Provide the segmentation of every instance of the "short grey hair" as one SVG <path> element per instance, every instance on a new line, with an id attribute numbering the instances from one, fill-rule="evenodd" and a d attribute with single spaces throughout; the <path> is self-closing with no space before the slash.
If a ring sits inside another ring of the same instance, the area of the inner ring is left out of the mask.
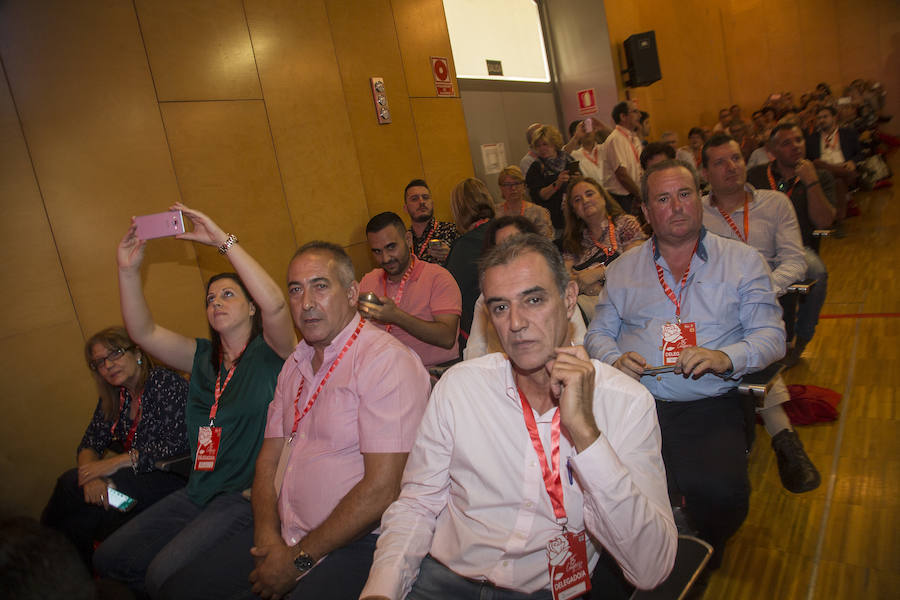
<path id="1" fill-rule="evenodd" d="M 336 244 L 329 242 L 318 240 L 306 243 L 295 252 L 291 262 L 305 254 L 311 252 L 318 252 L 330 254 L 336 263 L 338 279 L 344 288 L 349 288 L 355 279 L 355 270 L 351 259 L 344 249 Z"/>
<path id="2" fill-rule="evenodd" d="M 551 271 L 560 294 L 564 294 L 570 280 L 570 276 L 562 256 L 556 246 L 544 236 L 536 234 L 517 234 L 488 250 L 478 262 L 479 285 L 483 286 L 486 271 L 491 268 L 508 264 L 523 255 L 532 252 L 539 254 L 544 258 Z"/>
<path id="3" fill-rule="evenodd" d="M 694 166 L 688 162 L 676 159 L 669 159 L 650 166 L 643 174 L 641 178 L 641 196 L 642 202 L 646 204 L 649 198 L 648 178 L 651 174 L 660 171 L 673 168 L 685 168 L 691 175 L 693 180 L 696 193 L 700 195 L 700 181 L 699 176 Z"/>

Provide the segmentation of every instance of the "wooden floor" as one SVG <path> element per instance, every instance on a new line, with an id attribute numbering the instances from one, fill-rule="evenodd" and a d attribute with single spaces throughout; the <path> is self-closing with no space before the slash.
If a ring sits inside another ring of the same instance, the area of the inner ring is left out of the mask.
<path id="1" fill-rule="evenodd" d="M 900 410 L 900 261 L 900 152 L 888 161 L 895 174 L 895 187 L 855 195 L 863 215 L 846 220 L 846 238 L 823 240 L 822 255 L 829 271 L 828 295 L 823 314 L 838 317 L 822 319 L 800 365 L 786 372 L 787 383 L 817 384 L 843 393 L 838 422 L 796 428 L 823 479 L 819 490 L 795 496 L 782 488 L 768 434 L 757 425 L 757 439 L 750 458 L 750 477 L 753 488 L 749 517 L 727 546 L 724 566 L 711 579 L 704 600 L 723 599 L 900 599 Z"/>

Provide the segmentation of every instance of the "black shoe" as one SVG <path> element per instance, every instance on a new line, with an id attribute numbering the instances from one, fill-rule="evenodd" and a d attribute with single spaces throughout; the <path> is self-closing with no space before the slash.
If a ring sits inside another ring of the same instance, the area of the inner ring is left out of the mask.
<path id="1" fill-rule="evenodd" d="M 784 358 L 780 361 L 784 366 L 785 370 L 789 369 L 795 366 L 800 362 L 803 352 L 810 341 L 797 337 L 794 346 L 788 350 Z"/>
<path id="2" fill-rule="evenodd" d="M 798 494 L 816 489 L 821 484 L 821 476 L 814 465 L 807 455 L 799 438 L 794 430 L 784 429 L 775 435 L 772 439 L 772 446 L 776 454 L 778 471 L 783 485 L 788 491 Z"/>

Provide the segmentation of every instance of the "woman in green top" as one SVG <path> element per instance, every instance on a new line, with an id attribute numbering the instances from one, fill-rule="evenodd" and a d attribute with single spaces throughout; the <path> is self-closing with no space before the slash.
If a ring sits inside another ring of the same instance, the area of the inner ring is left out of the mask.
<path id="1" fill-rule="evenodd" d="M 194 467 L 187 486 L 161 500 L 108 538 L 94 554 L 94 567 L 102 576 L 123 582 L 139 595 L 154 594 L 164 582 L 184 565 L 229 535 L 233 528 L 245 526 L 252 518 L 250 504 L 240 493 L 252 484 L 254 463 L 263 438 L 267 411 L 283 361 L 294 349 L 296 342 L 290 311 L 279 287 L 257 262 L 238 244 L 236 236 L 226 233 L 208 217 L 179 203 L 172 206 L 192 222 L 193 230 L 175 237 L 217 247 L 230 261 L 236 272 L 213 276 L 207 285 L 206 306 L 211 340 L 189 338 L 155 324 L 143 293 L 140 272 L 146 241 L 138 238 L 134 222 L 121 242 L 117 251 L 121 308 L 128 333 L 145 351 L 178 370 L 192 372 L 185 418 Z"/>

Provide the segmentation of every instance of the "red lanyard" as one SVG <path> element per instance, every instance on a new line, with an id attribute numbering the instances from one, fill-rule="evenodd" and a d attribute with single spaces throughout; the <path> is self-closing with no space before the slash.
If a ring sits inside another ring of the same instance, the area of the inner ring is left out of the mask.
<path id="1" fill-rule="evenodd" d="M 776 183 L 773 175 L 772 168 L 772 163 L 770 162 L 767 168 L 767 175 L 770 186 L 770 189 L 780 191 L 782 191 Z M 794 183 L 787 192 L 783 192 L 789 197 L 791 197 L 793 191 L 796 186 L 799 179 L 798 177 L 795 177 Z"/>
<path id="2" fill-rule="evenodd" d="M 825 147 L 828 149 L 837 149 L 837 134 L 838 130 L 836 128 L 831 135 L 825 137 Z"/>
<path id="3" fill-rule="evenodd" d="M 302 411 L 302 415 L 299 409 L 299 401 L 304 387 L 305 379 L 301 374 L 301 379 L 294 405 L 294 419 L 292 431 L 289 440 L 291 444 L 296 433 L 301 420 L 311 409 L 323 388 L 338 364 L 357 338 L 361 330 L 366 323 L 365 319 L 361 319 L 357 327 L 329 368 L 322 380 Z"/>
<path id="4" fill-rule="evenodd" d="M 615 229 L 612 217 L 608 216 L 608 226 L 609 238 L 611 243 L 611 247 L 607 248 L 598 243 L 593 237 L 588 229 L 588 234 L 593 244 L 604 252 L 607 257 L 613 255 L 617 250 L 617 242 L 615 234 Z"/>
<path id="5" fill-rule="evenodd" d="M 228 371 L 224 383 L 221 380 L 221 366 L 217 375 L 214 391 L 214 402 L 211 408 L 209 415 L 210 422 L 209 426 L 212 427 L 218 410 L 219 401 L 231 379 L 237 367 L 237 362 L 236 360 Z M 250 341 L 247 342 L 238 357 L 240 359 Z"/>
<path id="6" fill-rule="evenodd" d="M 664 273 L 662 268 L 654 259 L 654 264 L 656 268 L 659 280 L 666 296 L 675 304 L 676 310 L 675 314 L 677 322 L 680 323 L 681 301 L 683 292 L 690 270 L 690 261 L 682 277 L 678 296 L 676 297 L 673 291 L 666 282 L 664 278 Z M 652 242 L 651 250 L 652 256 L 656 256 L 656 251 L 655 242 Z M 691 260 L 699 244 L 698 238 L 691 255 Z"/>
<path id="7" fill-rule="evenodd" d="M 135 436 L 137 427 L 142 415 L 142 407 L 141 403 L 142 391 L 135 400 L 137 407 L 137 414 L 128 432 L 125 440 L 123 444 L 126 451 L 131 449 Z M 120 388 L 119 398 L 120 400 L 120 405 L 119 418 L 121 419 L 123 414 L 125 399 L 125 392 L 124 388 Z M 118 421 L 117 419 L 112 425 L 110 431 L 110 435 L 114 437 L 114 435 Z"/>
<path id="8" fill-rule="evenodd" d="M 616 125 L 616 128 L 620 130 L 626 138 L 630 145 L 634 155 L 636 161 L 640 162 L 639 154 L 632 141 L 632 137 L 627 130 L 620 126 L 621 125 Z"/>
<path id="9" fill-rule="evenodd" d="M 476 221 L 470 227 L 470 231 L 485 223 L 487 223 L 490 219 L 487 218 Z"/>
<path id="10" fill-rule="evenodd" d="M 598 158 L 599 149 L 597 144 L 595 144 L 590 154 L 586 153 L 587 152 L 582 151 L 582 155 L 586 158 L 593 164 L 596 166 L 599 166 L 599 156 Z"/>
<path id="11" fill-rule="evenodd" d="M 432 220 L 430 229 L 426 232 L 424 236 L 423 241 L 415 253 L 419 257 L 423 256 L 429 241 L 436 228 L 436 221 Z"/>
<path id="12" fill-rule="evenodd" d="M 391 298 L 398 307 L 402 299 L 407 282 L 410 277 L 415 265 L 415 255 L 410 255 L 410 265 L 402 277 L 399 286 L 396 297 Z M 388 296 L 387 288 L 388 282 L 388 276 L 386 271 L 383 271 L 384 296 Z M 393 324 L 387 324 L 385 328 L 385 332 L 390 333 Z"/>
<path id="13" fill-rule="evenodd" d="M 538 432 L 535 418 L 531 407 L 524 393 L 518 389 L 526 426 L 533 446 L 538 457 L 542 472 L 544 484 L 551 501 L 555 516 L 558 522 L 565 525 L 567 519 L 566 515 L 560 471 L 560 452 L 559 448 L 560 432 L 560 415 L 558 407 L 552 419 L 551 430 L 551 452 L 552 468 L 548 463 L 544 448 Z"/>
<path id="14" fill-rule="evenodd" d="M 724 211 L 717 204 L 716 207 L 730 227 L 744 243 L 748 243 L 749 235 L 749 212 L 748 208 L 749 202 L 749 198 L 745 195 L 744 205 L 743 224 L 744 231 L 743 236 L 737 226 L 729 214 Z"/>

